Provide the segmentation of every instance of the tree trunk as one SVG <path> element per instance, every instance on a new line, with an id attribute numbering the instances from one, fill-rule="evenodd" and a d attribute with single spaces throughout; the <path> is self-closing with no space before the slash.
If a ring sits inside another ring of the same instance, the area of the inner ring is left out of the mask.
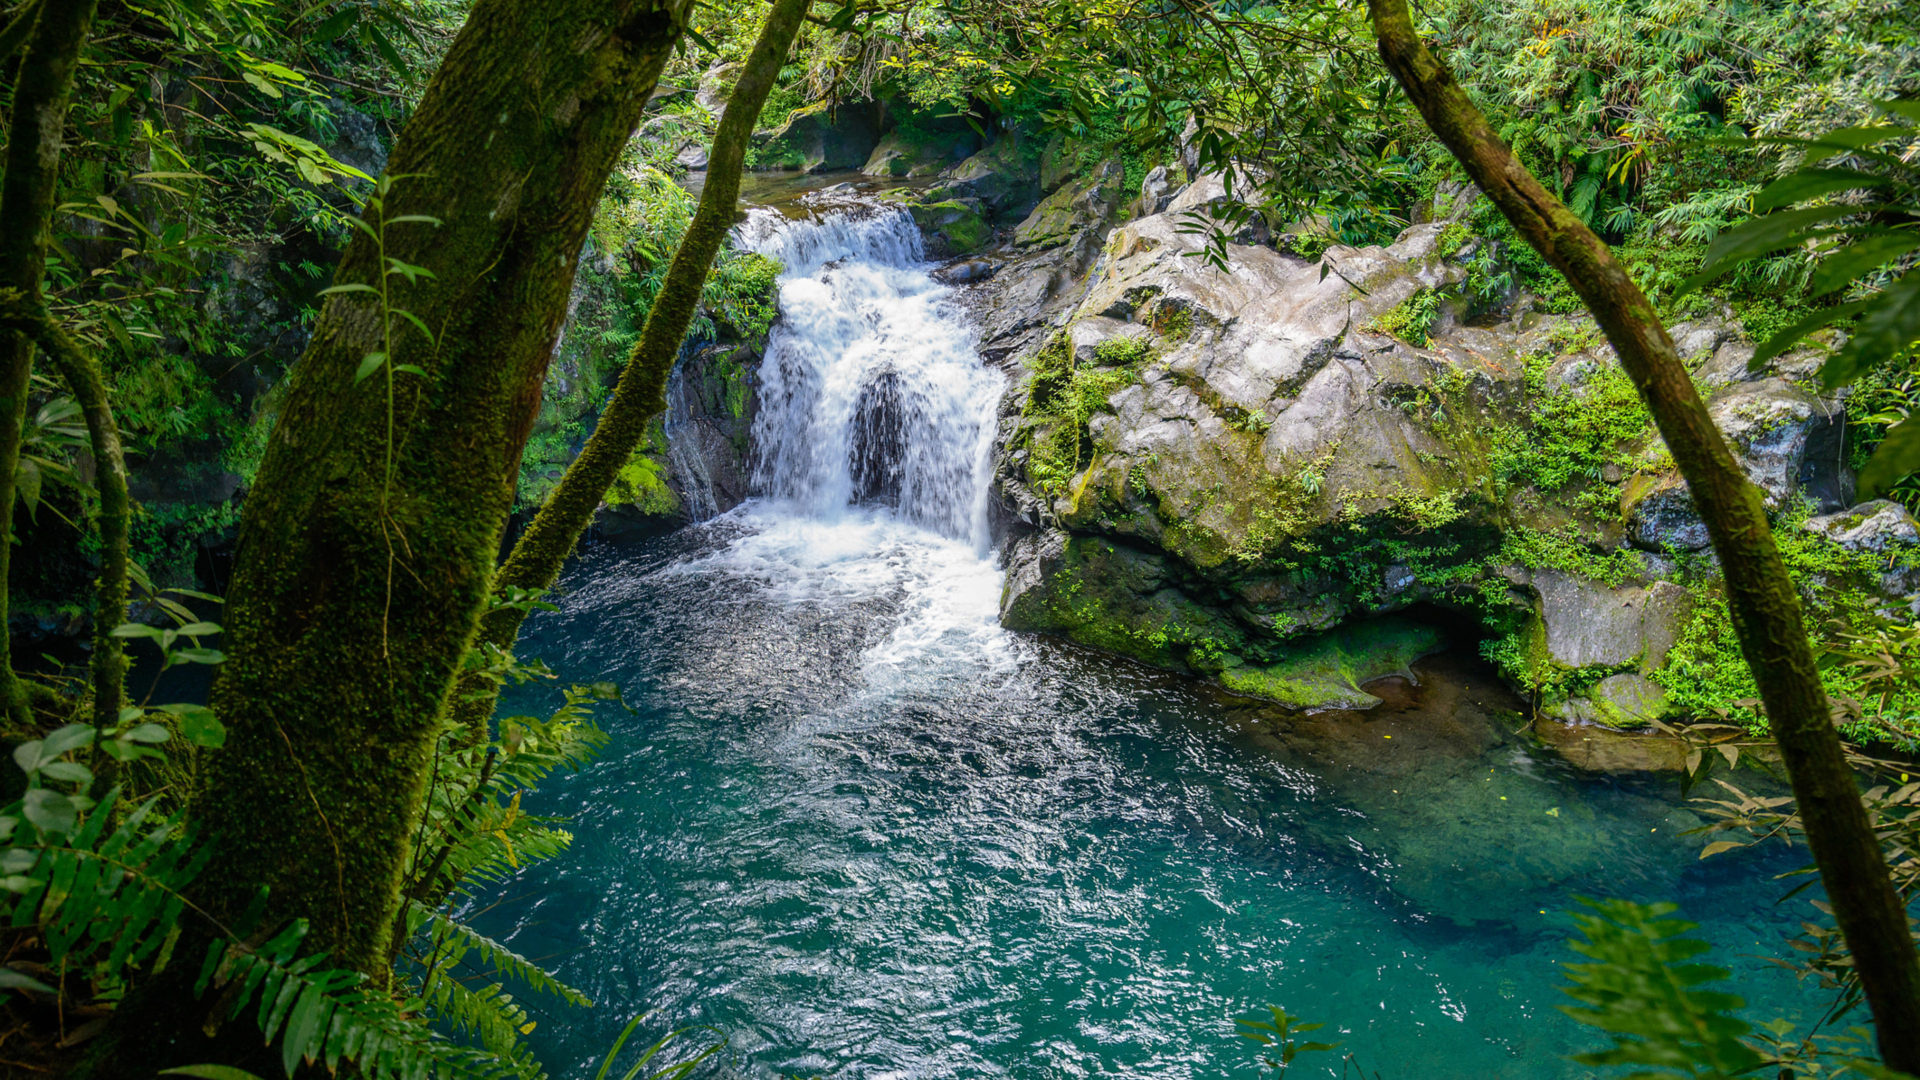
<path id="1" fill-rule="evenodd" d="M 736 218 L 736 207 L 745 152 L 758 116 L 806 16 L 809 0 L 776 0 L 732 93 L 716 131 L 700 201 L 646 319 L 641 336 L 594 431 L 495 576 L 495 590 L 544 590 L 552 585 L 618 473 L 641 443 L 652 420 L 666 409 L 665 390 L 712 263 Z M 480 738 L 498 694 L 498 685 L 467 675 L 454 696 L 454 717 Z M 527 612 L 519 607 L 497 607 L 483 618 L 480 641 L 502 651 L 511 649 Z"/>
<path id="2" fill-rule="evenodd" d="M 580 249 L 597 201 L 689 16 L 692 0 L 479 0 L 393 150 L 382 206 L 343 256 L 335 283 L 372 289 L 329 296 L 308 349 L 291 372 L 288 397 L 244 510 L 226 620 L 227 659 L 212 690 L 212 705 L 229 732 L 224 750 L 207 756 L 190 817 L 212 853 L 193 898 L 216 917 L 235 923 L 260 886 L 269 889 L 268 922 L 307 919 L 311 949 L 384 980 L 405 863 L 419 827 L 425 784 L 448 693 L 482 612 L 513 495 L 513 480 L 568 301 Z M 123 1009 L 105 1073 L 202 1061 L 201 1017 L 189 993 L 200 953 L 181 945 L 172 964 Z M 384 274 L 383 258 L 430 271 L 432 278 Z M 433 333 L 384 309 L 380 289 Z M 362 381 L 363 364 L 376 352 L 392 353 Z"/>
<path id="3" fill-rule="evenodd" d="M 41 3 L 28 36 L 15 83 L 13 114 L 9 121 L 4 180 L 0 182 L 0 288 L 17 289 L 30 303 L 39 301 L 69 98 L 80 55 L 98 0 L 55 0 Z M 12 523 L 15 500 L 15 478 L 26 419 L 34 345 L 20 331 L 0 331 L 0 705 L 22 726 L 31 720 L 26 694 L 12 670 L 10 633 L 7 626 Z"/>
<path id="4" fill-rule="evenodd" d="M 1835 729 L 1793 587 L 1774 542 L 1758 491 L 1747 479 L 1712 421 L 1659 315 L 1608 247 L 1520 164 L 1448 71 L 1421 43 L 1404 0 L 1368 0 L 1381 55 L 1431 128 L 1522 236 L 1565 276 L 1595 316 L 1652 414 L 1702 516 L 1721 564 L 1735 627 L 1792 782 L 1808 841 L 1875 1019 L 1881 1053 L 1889 1066 L 1920 1075 L 1920 969 L 1906 919 Z"/>
<path id="5" fill-rule="evenodd" d="M 22 333 L 52 361 L 72 391 L 87 424 L 95 465 L 101 557 L 94 607 L 94 651 L 91 659 L 93 711 L 96 740 L 92 764 L 99 794 L 113 766 L 100 750 L 106 730 L 116 724 L 124 698 L 124 683 L 127 666 L 122 642 L 112 632 L 125 621 L 128 598 L 128 533 L 130 517 L 128 478 L 120 436 L 110 408 L 108 391 L 98 364 L 69 338 L 40 306 L 26 302 L 17 289 L 0 290 L 0 323 L 6 330 Z"/>

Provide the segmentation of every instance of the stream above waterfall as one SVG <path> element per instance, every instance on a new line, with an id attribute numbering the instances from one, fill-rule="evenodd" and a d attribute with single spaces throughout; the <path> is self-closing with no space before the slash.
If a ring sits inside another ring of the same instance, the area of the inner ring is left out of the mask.
<path id="1" fill-rule="evenodd" d="M 1231 1020 L 1277 1004 L 1328 1027 L 1367 1069 L 1388 1077 L 1578 1077 L 1589 1073 L 1564 1058 L 1599 1041 L 1559 1011 L 1570 909 L 1582 895 L 1674 900 L 1698 922 L 1759 1018 L 1810 1022 L 1826 1002 L 1769 962 L 1811 907 L 1772 878 L 1800 861 L 1782 848 L 1701 859 L 1673 779 L 1582 773 L 1524 735 L 1522 708 L 1464 642 L 1415 666 L 1419 680 L 1372 684 L 1386 703 L 1367 713 L 1292 714 L 1067 643 L 1012 634 L 997 624 L 1001 582 L 985 514 L 994 411 L 1004 377 L 977 362 L 965 314 L 929 273 L 911 223 L 895 210 L 822 203 L 810 219 L 755 213 L 740 239 L 783 261 L 782 312 L 761 368 L 752 500 L 701 524 L 640 543 L 596 545 L 566 572 L 553 611 L 530 620 L 520 649 L 572 682 L 615 681 L 632 710 L 605 717 L 612 741 L 598 765 L 546 783 L 527 808 L 574 817 L 571 852 L 526 870 L 476 902 L 476 924 L 589 994 L 591 1011 L 534 1001 L 534 1042 L 559 1077 L 589 1077 L 630 1017 L 647 1012 L 646 1033 L 707 1024 L 728 1038 L 727 1066 L 749 1077 L 1217 1077 L 1259 1070 Z M 520 690 L 511 705 L 533 712 L 554 704 L 547 693 Z M 1325 1076 L 1329 1056 L 1296 1067 Z"/>

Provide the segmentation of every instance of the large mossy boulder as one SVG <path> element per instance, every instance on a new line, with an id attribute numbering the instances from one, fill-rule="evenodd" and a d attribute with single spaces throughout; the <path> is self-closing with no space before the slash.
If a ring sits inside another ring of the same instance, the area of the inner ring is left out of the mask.
<path id="1" fill-rule="evenodd" d="M 835 103 L 822 101 L 795 110 L 777 127 L 754 135 L 763 160 L 779 167 L 795 168 L 806 173 L 857 168 L 868 160 L 880 142 L 878 106 L 872 102 Z"/>
<path id="2" fill-rule="evenodd" d="M 1224 269 L 1197 257 L 1203 242 L 1181 215 L 1229 196 L 1206 176 L 1168 198 L 1165 210 L 1111 228 L 1103 182 L 1118 177 L 1111 169 L 1065 181 L 1017 229 L 1004 266 L 986 286 L 988 343 L 1014 342 L 1017 383 L 1003 408 L 996 468 L 1005 516 L 1014 522 L 1005 620 L 1212 678 L 1237 691 L 1308 706 L 1361 703 L 1358 678 L 1333 678 L 1349 627 L 1425 605 L 1478 621 L 1499 671 L 1560 723 L 1639 726 L 1689 704 L 1673 685 L 1675 663 L 1699 663 L 1701 622 L 1721 610 L 1711 559 L 1685 558 L 1708 540 L 1638 396 L 1589 319 L 1528 310 L 1499 322 L 1466 324 L 1465 265 L 1475 240 L 1454 213 L 1406 229 L 1390 245 L 1331 248 L 1311 261 L 1244 233 L 1226 243 Z M 1838 406 L 1804 389 L 1805 357 L 1748 372 L 1751 349 L 1724 313 L 1675 328 L 1744 467 L 1782 517 L 1837 509 L 1849 494 Z M 1813 526 L 1835 550 L 1902 534 L 1893 514 L 1877 507 Z M 1897 575 L 1851 583 L 1904 607 L 1920 584 Z M 1809 582 L 1810 620 L 1824 619 L 1835 590 Z"/>
<path id="3" fill-rule="evenodd" d="M 958 164 L 939 174 L 940 190 L 946 193 L 978 200 L 990 216 L 1000 220 L 1020 220 L 1031 212 L 1038 203 L 1041 194 L 1037 165 L 1030 140 L 1010 135 L 1001 138 Z"/>
<path id="4" fill-rule="evenodd" d="M 1072 180 L 1041 200 L 1014 231 L 1014 242 L 1022 247 L 1043 248 L 1062 245 L 1088 228 L 1113 219 L 1123 200 L 1123 173 L 1117 162 L 1108 162 L 1087 175 Z"/>
<path id="5" fill-rule="evenodd" d="M 923 118 L 909 117 L 877 141 L 860 168 L 865 175 L 886 178 L 913 178 L 932 177 L 964 161 L 978 151 L 982 144 L 980 136 L 967 125 Z"/>

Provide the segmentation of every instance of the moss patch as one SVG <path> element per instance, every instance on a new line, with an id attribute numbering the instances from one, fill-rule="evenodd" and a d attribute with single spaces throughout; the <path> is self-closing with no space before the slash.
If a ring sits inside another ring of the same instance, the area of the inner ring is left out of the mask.
<path id="1" fill-rule="evenodd" d="M 1365 683 L 1392 675 L 1408 673 L 1414 660 L 1440 649 L 1442 638 L 1435 627 L 1397 616 L 1352 623 L 1332 632 L 1282 647 L 1284 659 L 1262 665 L 1243 664 L 1223 669 L 1218 675 L 1223 685 L 1237 693 L 1268 699 L 1295 709 L 1346 708 L 1364 710 L 1380 700 L 1361 688 Z"/>

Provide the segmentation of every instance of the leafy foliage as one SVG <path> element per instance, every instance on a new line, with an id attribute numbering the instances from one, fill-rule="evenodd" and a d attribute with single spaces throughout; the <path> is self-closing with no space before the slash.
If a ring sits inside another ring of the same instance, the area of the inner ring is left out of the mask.
<path id="1" fill-rule="evenodd" d="M 1296 1036 L 1320 1029 L 1326 1025 L 1317 1022 L 1301 1023 L 1301 1018 L 1288 1013 L 1280 1006 L 1269 1006 L 1269 1019 L 1235 1019 L 1241 1036 L 1265 1048 L 1262 1060 L 1273 1070 L 1284 1073 L 1299 1054 L 1335 1050 L 1339 1044 L 1314 1041 L 1300 1041 Z"/>
<path id="2" fill-rule="evenodd" d="M 1753 364 L 1763 364 L 1817 332 L 1840 323 L 1852 329 L 1830 353 L 1820 374 L 1829 389 L 1854 382 L 1878 366 L 1906 364 L 1920 335 L 1920 275 L 1913 272 L 1915 250 L 1920 248 L 1920 168 L 1910 150 L 1920 141 L 1920 101 L 1879 102 L 1887 121 L 1838 128 L 1812 138 L 1767 137 L 1763 142 L 1789 146 L 1802 153 L 1801 166 L 1769 184 L 1754 197 L 1753 207 L 1762 214 L 1719 235 L 1708 250 L 1696 285 L 1784 249 L 1804 250 L 1811 267 L 1809 293 L 1835 301 L 1786 325 L 1756 349 Z M 1880 447 L 1861 470 L 1861 487 L 1870 494 L 1884 491 L 1920 468 L 1920 427 L 1903 419 L 1884 432 Z"/>
<path id="3" fill-rule="evenodd" d="M 1573 983 L 1563 989 L 1580 1004 L 1560 1007 L 1569 1015 L 1614 1037 L 1609 1049 L 1576 1055 L 1575 1060 L 1590 1065 L 1636 1067 L 1632 1076 L 1660 1080 L 1698 1080 L 1745 1075 L 1760 1068 L 1766 1061 L 1743 1040 L 1752 1029 L 1732 1013 L 1745 1005 L 1737 995 L 1705 988 L 1730 976 L 1727 969 L 1690 961 L 1711 949 L 1705 941 L 1684 936 L 1698 925 L 1670 916 L 1678 907 L 1665 903 L 1646 905 L 1620 900 L 1586 901 L 1590 912 L 1573 915 L 1585 939 L 1571 942 L 1572 949 L 1593 962 L 1563 965 Z"/>

